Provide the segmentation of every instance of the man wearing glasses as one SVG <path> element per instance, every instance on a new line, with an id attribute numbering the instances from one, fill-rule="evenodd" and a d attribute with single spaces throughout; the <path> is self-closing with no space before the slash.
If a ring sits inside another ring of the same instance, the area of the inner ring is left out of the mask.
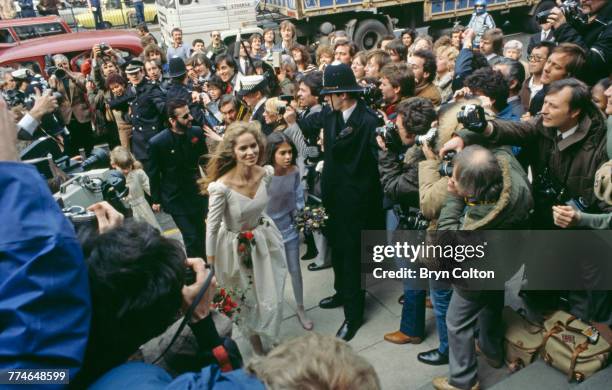
<path id="1" fill-rule="evenodd" d="M 152 208 L 156 213 L 162 209 L 171 215 L 182 235 L 188 257 L 204 257 L 204 248 L 206 204 L 206 198 L 200 195 L 197 183 L 199 176 L 198 162 L 201 156 L 208 154 L 205 140 L 206 136 L 201 128 L 192 126 L 193 121 L 187 101 L 180 99 L 168 101 L 167 111 L 170 127 L 164 130 L 152 138 L 149 142 L 150 166 L 150 177 Z"/>
<path id="2" fill-rule="evenodd" d="M 544 67 L 551 52 L 555 45 L 553 42 L 543 41 L 533 47 L 528 58 L 528 69 L 531 76 L 523 82 L 522 88 L 519 95 L 525 111 L 529 110 L 529 105 L 532 99 L 544 86 L 541 80 Z"/>

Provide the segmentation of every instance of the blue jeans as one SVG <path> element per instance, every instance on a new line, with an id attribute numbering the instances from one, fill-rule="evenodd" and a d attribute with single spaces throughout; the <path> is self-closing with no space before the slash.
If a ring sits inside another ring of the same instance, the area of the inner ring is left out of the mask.
<path id="1" fill-rule="evenodd" d="M 135 2 L 134 4 L 136 15 L 137 23 L 140 24 L 145 22 L 144 9 L 144 4 L 141 0 L 140 2 Z"/>
<path id="2" fill-rule="evenodd" d="M 426 290 L 413 290 L 409 284 L 405 284 L 404 293 L 404 303 L 401 316 L 400 331 L 407 335 L 424 339 L 425 321 L 425 308 Z M 430 288 L 430 296 L 432 301 L 440 343 L 438 350 L 444 354 L 448 353 L 448 339 L 446 323 L 446 315 L 452 294 L 452 289 L 438 289 Z"/>

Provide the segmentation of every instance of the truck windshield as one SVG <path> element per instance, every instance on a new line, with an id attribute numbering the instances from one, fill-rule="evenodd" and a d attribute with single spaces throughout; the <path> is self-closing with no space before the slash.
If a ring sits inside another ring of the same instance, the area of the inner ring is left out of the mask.
<path id="1" fill-rule="evenodd" d="M 156 2 L 159 7 L 170 8 L 175 9 L 176 7 L 176 0 L 156 0 Z"/>

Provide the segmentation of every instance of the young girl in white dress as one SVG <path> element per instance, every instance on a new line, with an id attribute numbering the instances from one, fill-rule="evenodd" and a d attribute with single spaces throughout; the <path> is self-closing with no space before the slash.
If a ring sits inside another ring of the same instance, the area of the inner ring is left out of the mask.
<path id="1" fill-rule="evenodd" d="M 240 291 L 245 296 L 239 303 L 240 309 L 238 327 L 250 340 L 256 354 L 265 353 L 263 345 L 277 342 L 281 324 L 284 285 L 287 269 L 282 235 L 272 220 L 264 212 L 269 201 L 268 188 L 274 174 L 272 166 L 261 167 L 265 157 L 265 140 L 258 123 L 235 122 L 228 127 L 223 138 L 210 158 L 206 171 L 206 178 L 201 181 L 201 187 L 209 196 L 206 238 L 206 251 L 208 263 L 214 265 L 216 278 L 219 286 Z"/>
<path id="2" fill-rule="evenodd" d="M 294 222 L 297 212 L 305 207 L 304 200 L 304 192 L 301 182 L 300 171 L 296 164 L 297 154 L 297 148 L 287 135 L 281 132 L 272 132 L 267 139 L 267 164 L 274 166 L 274 175 L 270 184 L 269 193 L 270 200 L 267 207 L 267 213 L 273 220 L 281 232 L 284 241 L 287 264 L 292 283 L 294 295 L 297 306 L 297 316 L 303 328 L 307 330 L 312 330 L 313 322 L 307 318 L 304 307 L 303 296 L 303 283 L 299 257 L 299 233 Z"/>
<path id="3" fill-rule="evenodd" d="M 145 194 L 150 195 L 150 189 L 149 178 L 142 168 L 141 162 L 137 161 L 129 150 L 121 146 L 117 146 L 112 151 L 110 156 L 112 167 L 121 171 L 125 177 L 127 186 L 129 189 L 126 199 L 129 204 L 133 214 L 133 218 L 138 221 L 145 222 L 154 227 L 159 231 L 163 231 L 162 230 L 150 206 L 145 198 Z"/>

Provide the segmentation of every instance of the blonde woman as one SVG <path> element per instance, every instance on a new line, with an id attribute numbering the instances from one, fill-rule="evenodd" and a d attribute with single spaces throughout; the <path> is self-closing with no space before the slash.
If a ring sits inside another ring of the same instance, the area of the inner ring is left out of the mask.
<path id="1" fill-rule="evenodd" d="M 256 354 L 265 354 L 264 342 L 273 343 L 277 341 L 282 317 L 283 292 L 287 269 L 282 235 L 273 222 L 264 212 L 268 203 L 268 188 L 275 171 L 271 166 L 261 167 L 265 157 L 264 149 L 265 141 L 258 123 L 234 122 L 229 126 L 207 165 L 206 178 L 201 181 L 201 189 L 209 195 L 209 208 L 207 220 L 206 249 L 208 263 L 214 265 L 218 284 L 222 287 L 239 291 L 244 298 L 239 302 L 240 308 L 238 326 L 251 343 Z"/>
<path id="2" fill-rule="evenodd" d="M 263 116 L 266 124 L 272 128 L 274 132 L 283 132 L 287 128 L 287 124 L 282 116 L 279 112 L 280 109 L 286 107 L 286 103 L 278 98 L 274 97 L 269 99 L 265 102 L 265 110 Z"/>
<path id="3" fill-rule="evenodd" d="M 442 102 L 447 102 L 453 97 L 452 84 L 454 74 L 455 62 L 459 52 L 455 47 L 449 45 L 447 46 L 440 46 L 436 52 L 436 76 L 434 83 L 439 89 L 441 94 Z"/>

